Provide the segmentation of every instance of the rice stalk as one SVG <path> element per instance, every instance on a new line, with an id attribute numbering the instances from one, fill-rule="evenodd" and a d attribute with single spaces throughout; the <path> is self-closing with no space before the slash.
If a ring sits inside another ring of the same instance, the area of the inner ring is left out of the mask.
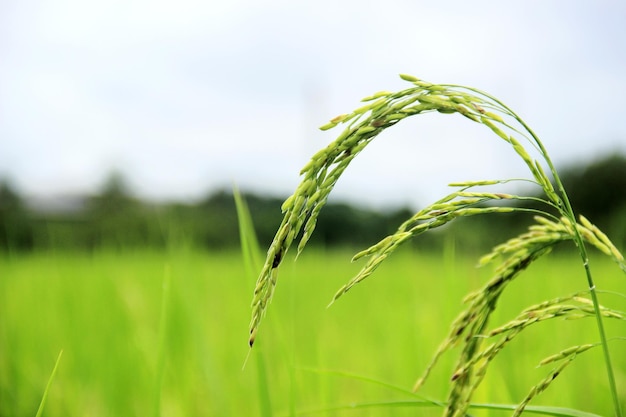
<path id="1" fill-rule="evenodd" d="M 463 344 L 444 416 L 462 416 L 468 410 L 473 392 L 484 376 L 489 362 L 519 331 L 543 319 L 558 317 L 578 318 L 591 315 L 595 317 L 604 357 L 615 414 L 622 416 L 602 317 L 623 318 L 621 313 L 608 310 L 600 305 L 589 265 L 586 244 L 594 247 L 613 259 L 626 272 L 625 259 L 604 233 L 583 217 L 577 221 L 560 178 L 543 144 L 529 126 L 512 110 L 496 98 L 477 89 L 449 84 L 432 84 L 403 73 L 400 78 L 411 83 L 411 87 L 395 92 L 381 91 L 363 99 L 364 105 L 350 113 L 338 115 L 320 128 L 326 130 L 344 124 L 344 129 L 332 143 L 315 154 L 301 171 L 302 182 L 282 206 L 284 217 L 270 246 L 253 294 L 249 345 L 253 345 L 262 319 L 274 292 L 279 267 L 292 244 L 300 237 L 297 247 L 298 254 L 303 250 L 315 228 L 318 216 L 333 188 L 352 160 L 385 129 L 411 116 L 434 111 L 444 114 L 458 114 L 489 129 L 501 140 L 505 141 L 527 166 L 531 178 L 523 179 L 542 187 L 544 198 L 524 197 L 503 193 L 473 192 L 471 187 L 501 184 L 512 180 L 461 181 L 450 185 L 461 188 L 419 211 L 399 226 L 396 232 L 355 255 L 353 259 L 367 258 L 367 262 L 357 274 L 336 292 L 330 304 L 372 274 L 381 263 L 402 244 L 428 231 L 442 226 L 462 217 L 484 214 L 524 211 L 539 214 L 528 231 L 496 247 L 478 262 L 481 266 L 502 258 L 492 279 L 481 289 L 466 297 L 467 308 L 454 320 L 449 335 L 442 343 L 414 389 L 420 387 L 441 355 L 459 342 Z M 577 305 L 564 304 L 564 300 L 526 311 L 525 315 L 496 330 L 488 331 L 489 320 L 505 287 L 533 262 L 550 251 L 556 244 L 568 240 L 573 241 L 577 247 L 586 273 L 589 298 L 571 298 Z M 547 388 L 556 376 L 576 355 L 572 354 L 547 378 L 534 387 L 515 413 L 520 413 L 531 399 Z M 543 204 L 545 209 L 526 209 L 498 204 L 502 200 L 519 200 L 532 199 Z M 501 341 L 482 349 L 483 340 L 490 336 L 505 335 Z M 540 158 L 533 158 L 523 143 L 529 145 Z"/>
<path id="2" fill-rule="evenodd" d="M 527 395 L 518 406 L 511 417 L 519 417 L 522 413 L 531 400 L 547 389 L 556 378 L 560 375 L 564 368 L 568 366 L 576 357 L 576 354 L 572 354 L 567 357 L 563 362 L 553 369 L 549 373 L 546 378 L 545 378 L 536 385 L 532 387 Z"/>
<path id="3" fill-rule="evenodd" d="M 320 129 L 326 130 L 341 124 L 347 125 L 343 132 L 330 145 L 316 153 L 300 172 L 303 179 L 293 195 L 287 198 L 282 207 L 284 214 L 283 220 L 267 253 L 265 264 L 259 276 L 253 299 L 253 311 L 250 326 L 250 341 L 253 345 L 257 330 L 269 301 L 272 297 L 277 277 L 277 269 L 295 239 L 304 228 L 298 247 L 298 254 L 302 251 L 314 230 L 319 212 L 325 204 L 331 190 L 350 163 L 380 132 L 407 117 L 427 112 L 458 113 L 477 123 L 482 123 L 511 145 L 526 163 L 535 178 L 535 182 L 544 188 L 551 204 L 561 206 L 562 202 L 538 163 L 532 159 L 516 139 L 504 131 L 520 132 L 504 119 L 515 118 L 510 110 L 486 94 L 471 94 L 461 87 L 431 84 L 407 75 L 400 75 L 404 80 L 411 80 L 415 87 L 395 92 L 382 91 L 363 99 L 366 104 L 352 112 L 335 117 Z M 386 249 L 393 251 L 399 244 L 410 238 L 462 216 L 513 210 L 509 207 L 483 209 L 469 209 L 446 216 L 437 215 L 437 219 L 428 224 L 412 230 L 410 235 L 397 236 L 395 244 Z M 378 261 L 374 259 L 357 281 L 373 272 Z M 483 201 L 502 198 L 492 195 L 482 197 Z M 493 109 L 494 112 L 486 111 L 485 108 Z M 521 134 L 528 140 L 528 134 Z M 422 217 L 428 213 L 421 213 Z"/>
<path id="4" fill-rule="evenodd" d="M 569 358 L 571 356 L 579 354 L 599 345 L 597 342 L 592 344 L 577 345 L 563 350 L 558 353 L 545 358 L 539 363 L 539 366 L 543 366 L 550 363 Z"/>

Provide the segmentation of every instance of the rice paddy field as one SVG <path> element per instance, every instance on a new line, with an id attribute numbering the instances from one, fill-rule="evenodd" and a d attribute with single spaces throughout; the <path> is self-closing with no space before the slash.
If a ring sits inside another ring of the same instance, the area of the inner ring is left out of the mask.
<path id="1" fill-rule="evenodd" d="M 197 250 L 98 252 L 93 253 L 55 252 L 0 255 L 0 416 L 35 416 L 59 353 L 63 351 L 43 408 L 43 416 L 391 416 L 441 416 L 441 408 L 418 406 L 409 391 L 447 332 L 467 292 L 477 288 L 491 276 L 490 267 L 475 268 L 476 258 L 458 255 L 450 245 L 442 255 L 422 254 L 403 249 L 389 258 L 374 275 L 326 309 L 335 291 L 359 270 L 359 264 L 350 264 L 351 252 L 308 249 L 295 263 L 289 258 L 282 267 L 274 299 L 261 326 L 254 350 L 247 347 L 250 304 L 256 273 L 245 269 L 240 253 L 233 251 L 211 253 Z M 551 320 L 534 325 L 503 350 L 489 372 L 476 400 L 481 403 L 516 404 L 524 398 L 530 388 L 548 375 L 553 366 L 537 367 L 541 359 L 573 345 L 598 342 L 594 319 Z M 493 322 L 509 321 L 530 304 L 585 289 L 584 272 L 577 258 L 561 254 L 539 260 L 506 289 Z M 569 407 L 602 415 L 613 414 L 600 347 L 581 354 L 532 404 Z M 626 322 L 606 319 L 618 387 L 626 391 L 626 340 Z M 606 258 L 593 257 L 591 265 L 599 288 L 626 294 L 626 276 Z M 446 354 L 419 394 L 444 401 L 457 351 Z M 602 304 L 624 311 L 625 298 L 612 294 L 600 294 Z M 508 415 L 512 412 L 472 409 L 472 416 Z M 622 407 L 626 409 L 626 394 L 622 394 Z"/>

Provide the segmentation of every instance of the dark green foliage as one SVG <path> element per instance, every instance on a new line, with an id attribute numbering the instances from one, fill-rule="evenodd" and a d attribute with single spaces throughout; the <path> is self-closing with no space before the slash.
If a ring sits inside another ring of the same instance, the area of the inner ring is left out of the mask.
<path id="1" fill-rule="evenodd" d="M 102 247 L 121 250 L 150 247 L 161 248 L 186 246 L 208 248 L 233 248 L 240 244 L 236 211 L 233 196 L 230 192 L 222 191 L 215 193 L 196 203 L 150 203 L 139 200 L 131 194 L 121 177 L 112 175 L 98 194 L 79 200 L 72 205 L 72 210 L 51 210 L 44 207 L 29 210 L 16 191 L 5 182 L 0 189 L 0 250 L 63 249 L 78 249 L 90 251 Z M 319 233 L 314 242 L 326 246 L 347 245 L 359 247 L 369 244 L 394 230 L 401 218 L 411 213 L 406 209 L 387 214 L 374 211 L 357 209 L 347 204 L 331 204 L 319 223 Z M 255 226 L 255 231 L 262 246 L 270 243 L 280 222 L 282 198 L 245 194 Z"/>
<path id="2" fill-rule="evenodd" d="M 626 156 L 617 154 L 609 154 L 583 166 L 579 164 L 567 166 L 560 170 L 563 183 L 568 192 L 569 199 L 576 214 L 582 214 L 601 229 L 605 230 L 615 244 L 619 247 L 626 247 Z M 479 217 L 468 219 L 461 219 L 452 227 L 458 244 L 462 247 L 477 248 L 481 252 L 505 238 L 514 236 L 522 232 L 532 221 L 532 216 L 527 213 L 519 212 L 487 218 Z M 534 209 L 546 210 L 546 206 L 532 200 L 516 202 L 518 206 Z M 483 232 L 490 229 L 490 233 Z"/>
<path id="3" fill-rule="evenodd" d="M 0 182 L 0 250 L 11 250 L 15 249 L 19 250 L 31 247 L 33 243 L 33 236 L 32 227 L 26 214 L 25 209 L 18 194 L 9 183 L 7 180 Z"/>
<path id="4" fill-rule="evenodd" d="M 337 244 L 348 245 L 367 246 L 374 243 L 394 230 L 400 222 L 395 219 L 395 213 L 389 214 L 376 212 L 362 209 L 346 204 L 330 204 L 319 214 L 317 232 L 311 237 L 311 242 L 326 245 L 333 245 Z M 402 216 L 413 214 L 408 210 L 404 210 Z"/>
<path id="5" fill-rule="evenodd" d="M 235 206 L 230 190 L 217 192 L 196 203 L 151 203 L 139 200 L 133 195 L 120 175 L 115 173 L 108 178 L 98 194 L 75 201 L 72 210 L 29 210 L 17 191 L 6 181 L 0 182 L 0 250 L 27 250 L 35 248 L 61 248 L 90 250 L 100 247 L 124 249 L 131 247 L 153 247 L 157 248 L 187 246 L 210 248 L 229 248 L 239 246 L 239 241 Z M 610 155 L 585 166 L 572 166 L 564 169 L 562 177 L 576 213 L 582 214 L 607 232 L 618 247 L 626 245 L 626 156 Z M 370 245 L 395 230 L 413 212 L 406 208 L 385 212 L 363 209 L 344 203 L 330 203 L 320 214 L 316 230 L 311 239 L 311 244 L 327 246 L 350 246 L 361 249 Z M 417 239 L 411 243 L 421 250 L 439 250 L 447 236 L 453 236 L 459 250 L 480 254 L 501 241 L 521 233 L 533 219 L 528 213 L 511 213 L 485 218 L 478 216 L 468 221 L 461 219 L 452 226 Z M 245 197 L 254 221 L 255 231 L 262 246 L 267 246 L 272 240 L 282 218 L 280 207 L 284 199 L 279 197 L 265 197 L 247 193 Z M 524 207 L 533 208 L 533 201 L 524 201 Z"/>
<path id="6" fill-rule="evenodd" d="M 595 161 L 583 168 L 573 166 L 563 171 L 562 180 L 568 191 L 572 205 L 574 210 L 585 215 L 591 221 L 607 232 L 618 245 L 626 246 L 626 155 L 612 154 Z"/>
<path id="7" fill-rule="evenodd" d="M 90 246 L 124 247 L 127 242 L 135 244 L 148 244 L 159 238 L 153 234 L 154 228 L 150 223 L 149 208 L 136 199 L 132 197 L 121 175 L 114 173 L 107 180 L 100 194 L 88 199 L 84 215 L 91 229 L 90 234 L 90 241 L 86 243 Z"/>
<path id="8" fill-rule="evenodd" d="M 621 155 L 609 155 L 590 164 L 582 169 L 571 167 L 563 171 L 562 178 L 564 185 L 569 191 L 570 200 L 575 211 L 583 213 L 593 222 L 598 222 L 601 227 L 603 222 L 607 222 L 609 218 L 626 208 L 626 157 Z"/>

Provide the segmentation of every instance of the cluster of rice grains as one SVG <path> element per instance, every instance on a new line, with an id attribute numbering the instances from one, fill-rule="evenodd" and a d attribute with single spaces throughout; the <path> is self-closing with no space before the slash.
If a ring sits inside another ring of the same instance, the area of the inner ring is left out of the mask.
<path id="1" fill-rule="evenodd" d="M 468 306 L 454 321 L 449 334 L 437 351 L 423 375 L 415 384 L 414 390 L 419 390 L 440 356 L 446 351 L 462 342 L 462 350 L 452 377 L 452 387 L 448 400 L 448 409 L 446 415 L 455 416 L 465 415 L 472 395 L 481 383 L 489 365 L 503 347 L 523 330 L 534 323 L 554 318 L 575 319 L 596 316 L 592 301 L 585 297 L 590 291 L 582 292 L 550 300 L 528 307 L 512 320 L 499 327 L 489 330 L 487 326 L 490 317 L 504 288 L 521 272 L 542 255 L 547 254 L 557 242 L 574 239 L 573 227 L 567 218 L 562 218 L 558 221 L 553 221 L 541 216 L 535 216 L 536 224 L 529 227 L 529 231 L 494 248 L 492 252 L 481 258 L 479 265 L 483 266 L 497 259 L 503 259 L 492 278 L 479 290 L 468 295 L 463 302 Z M 560 372 L 579 354 L 599 344 L 585 344 L 566 349 L 541 361 L 541 365 L 563 360 L 561 364 L 551 371 L 547 377 L 531 389 L 528 395 L 519 405 L 514 414 L 519 415 L 530 400 L 547 388 Z M 624 268 L 624 259 L 605 235 L 581 216 L 581 224 L 576 225 L 587 242 L 609 255 Z M 599 306 L 601 315 L 606 318 L 625 319 L 624 313 Z M 497 339 L 489 344 L 485 342 Z"/>
<path id="2" fill-rule="evenodd" d="M 402 79 L 411 83 L 411 87 L 394 93 L 383 91 L 362 99 L 366 104 L 353 112 L 336 117 L 320 129 L 326 130 L 341 124 L 347 126 L 334 142 L 315 154 L 301 171 L 302 181 L 294 193 L 282 205 L 284 217 L 269 250 L 254 292 L 249 344 L 253 345 L 260 323 L 275 288 L 278 268 L 295 239 L 299 238 L 298 254 L 303 250 L 315 227 L 318 216 L 336 182 L 352 160 L 380 133 L 405 118 L 427 112 L 457 113 L 473 121 L 484 125 L 509 144 L 530 170 L 532 181 L 543 189 L 546 198 L 532 198 L 545 204 L 546 210 L 526 209 L 497 203 L 502 200 L 517 200 L 531 198 L 508 194 L 473 191 L 512 180 L 493 180 L 462 182 L 449 185 L 457 190 L 423 209 L 399 226 L 396 232 L 354 256 L 353 260 L 368 258 L 361 271 L 336 293 L 331 303 L 368 276 L 401 244 L 431 229 L 439 227 L 461 217 L 498 212 L 525 211 L 535 212 L 536 223 L 525 233 L 498 246 L 480 260 L 481 266 L 502 259 L 493 278 L 481 289 L 466 297 L 467 307 L 456 319 L 448 336 L 435 354 L 433 360 L 415 386 L 415 391 L 419 388 L 442 353 L 461 343 L 462 347 L 444 414 L 448 416 L 464 416 L 473 394 L 482 380 L 491 361 L 508 342 L 531 324 L 556 317 L 574 318 L 592 316 L 625 319 L 622 313 L 604 308 L 597 303 L 593 286 L 587 292 L 551 300 L 528 308 L 512 321 L 496 329 L 488 330 L 489 318 L 506 286 L 533 261 L 550 251 L 555 244 L 564 240 L 573 240 L 582 252 L 587 267 L 584 241 L 614 259 L 626 271 L 623 256 L 603 233 L 583 217 L 576 221 L 557 174 L 542 144 L 533 132 L 514 112 L 492 96 L 475 89 L 460 86 L 431 84 L 407 75 L 401 75 Z M 577 355 L 595 345 L 587 344 L 573 347 L 543 360 L 542 364 L 562 361 L 545 379 L 534 386 L 515 412 L 518 416 L 531 399 L 544 390 L 565 366 Z M 533 159 L 513 134 L 523 139 L 539 154 L 543 162 Z M 545 163 L 555 179 L 556 189 L 542 167 Z M 552 210 L 558 212 L 559 216 L 551 215 Z"/>

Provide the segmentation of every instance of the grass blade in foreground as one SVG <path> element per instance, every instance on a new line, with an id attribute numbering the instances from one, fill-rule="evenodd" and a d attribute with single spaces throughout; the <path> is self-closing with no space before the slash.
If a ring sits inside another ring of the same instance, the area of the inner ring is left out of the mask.
<path id="1" fill-rule="evenodd" d="M 167 338 L 169 315 L 171 278 L 170 267 L 166 264 L 163 276 L 161 298 L 160 317 L 159 319 L 157 357 L 155 384 L 153 407 L 153 416 L 158 417 L 161 415 L 161 396 L 165 369 L 167 348 Z"/>
<path id="2" fill-rule="evenodd" d="M 243 258 L 247 273 L 253 275 L 259 269 L 261 262 L 259 255 L 261 252 L 260 246 L 255 232 L 253 222 L 246 202 L 236 186 L 234 187 L 233 192 L 237 213 L 240 236 L 240 241 Z"/>
<path id="3" fill-rule="evenodd" d="M 314 415 L 336 411 L 376 408 L 383 408 L 412 407 L 416 408 L 429 407 L 435 406 L 428 401 L 418 400 L 397 401 L 384 401 L 360 403 L 356 403 L 345 405 L 340 405 L 309 410 L 301 411 L 296 415 L 300 416 Z M 529 406 L 525 408 L 526 412 L 532 414 L 556 417 L 603 417 L 596 414 L 561 407 L 539 406 Z M 469 408 L 473 410 L 514 411 L 517 406 L 508 404 L 472 404 Z"/>
<path id="4" fill-rule="evenodd" d="M 513 180 L 493 180 L 461 182 L 452 185 L 461 188 L 421 210 L 398 227 L 396 232 L 356 255 L 354 259 L 369 258 L 361 271 L 336 293 L 333 302 L 370 275 L 398 247 L 412 238 L 463 217 L 520 211 L 530 211 L 539 215 L 529 231 L 495 248 L 493 252 L 480 260 L 483 264 L 496 260 L 501 260 L 492 279 L 480 290 L 467 296 L 467 306 L 454 323 L 450 335 L 443 343 L 425 373 L 424 379 L 441 353 L 457 344 L 461 344 L 461 352 L 451 385 L 444 416 L 463 416 L 471 406 L 471 398 L 484 377 L 491 360 L 482 360 L 486 354 L 497 354 L 510 338 L 527 327 L 518 327 L 506 334 L 498 349 L 483 346 L 490 332 L 489 321 L 501 295 L 508 285 L 535 260 L 549 252 L 559 242 L 570 239 L 576 244 L 586 273 L 591 312 L 595 317 L 606 369 L 615 416 L 622 415 L 603 322 L 603 309 L 598 300 L 596 286 L 592 278 L 585 243 L 596 247 L 612 258 L 626 271 L 623 256 L 602 232 L 582 217 L 577 221 L 559 176 L 542 142 L 518 115 L 496 98 L 477 89 L 454 85 L 439 85 L 428 83 L 408 75 L 400 75 L 413 86 L 397 92 L 383 91 L 362 99 L 366 104 L 351 113 L 338 116 L 320 128 L 326 130 L 341 124 L 346 126 L 335 141 L 314 155 L 301 171 L 302 181 L 293 194 L 282 204 L 283 220 L 270 246 L 253 294 L 249 344 L 253 345 L 262 319 L 275 288 L 279 266 L 296 238 L 300 236 L 297 252 L 301 252 L 314 230 L 318 216 L 335 184 L 353 159 L 381 132 L 408 117 L 430 112 L 461 115 L 473 122 L 481 124 L 507 143 L 528 168 L 530 176 L 527 180 L 542 188 L 544 198 L 534 198 L 544 207 L 530 210 L 501 204 L 501 200 L 519 200 L 532 198 L 499 193 L 475 192 L 475 187 L 487 187 Z M 516 415 L 522 413 L 530 400 L 549 386 L 554 378 L 539 382 L 516 408 Z M 551 172 L 555 185 L 551 181 L 545 172 Z M 528 326 L 541 320 L 530 320 Z"/>
<path id="5" fill-rule="evenodd" d="M 57 358 L 53 369 L 48 381 L 39 406 L 35 417 L 41 417 L 47 397 L 49 391 L 51 387 L 52 382 L 56 373 L 62 356 L 63 350 L 61 350 Z"/>
<path id="6" fill-rule="evenodd" d="M 238 218 L 242 254 L 247 273 L 251 275 L 260 265 L 258 258 L 260 250 L 251 215 L 245 200 L 236 187 L 234 187 L 233 192 Z M 259 354 L 257 358 L 257 364 L 258 396 L 261 414 L 262 417 L 272 417 L 271 399 L 265 363 L 263 355 Z M 248 361 L 247 356 L 243 365 Z"/>
<path id="7" fill-rule="evenodd" d="M 417 398 L 413 400 L 395 401 L 384 401 L 361 403 L 354 403 L 347 405 L 338 405 L 303 411 L 296 414 L 300 416 L 311 415 L 332 411 L 347 410 L 361 408 L 386 407 L 445 407 L 445 404 L 418 395 L 414 392 L 392 384 L 382 381 L 361 375 L 337 371 L 327 371 L 312 369 L 308 369 L 308 371 L 321 374 L 327 374 L 366 382 L 387 388 L 392 391 L 402 393 Z M 544 406 L 526 406 L 525 411 L 529 413 L 557 417 L 601 417 L 599 415 L 569 408 Z M 469 408 L 473 410 L 483 409 L 488 410 L 508 410 L 513 411 L 517 409 L 520 405 L 504 404 L 471 404 Z"/>

